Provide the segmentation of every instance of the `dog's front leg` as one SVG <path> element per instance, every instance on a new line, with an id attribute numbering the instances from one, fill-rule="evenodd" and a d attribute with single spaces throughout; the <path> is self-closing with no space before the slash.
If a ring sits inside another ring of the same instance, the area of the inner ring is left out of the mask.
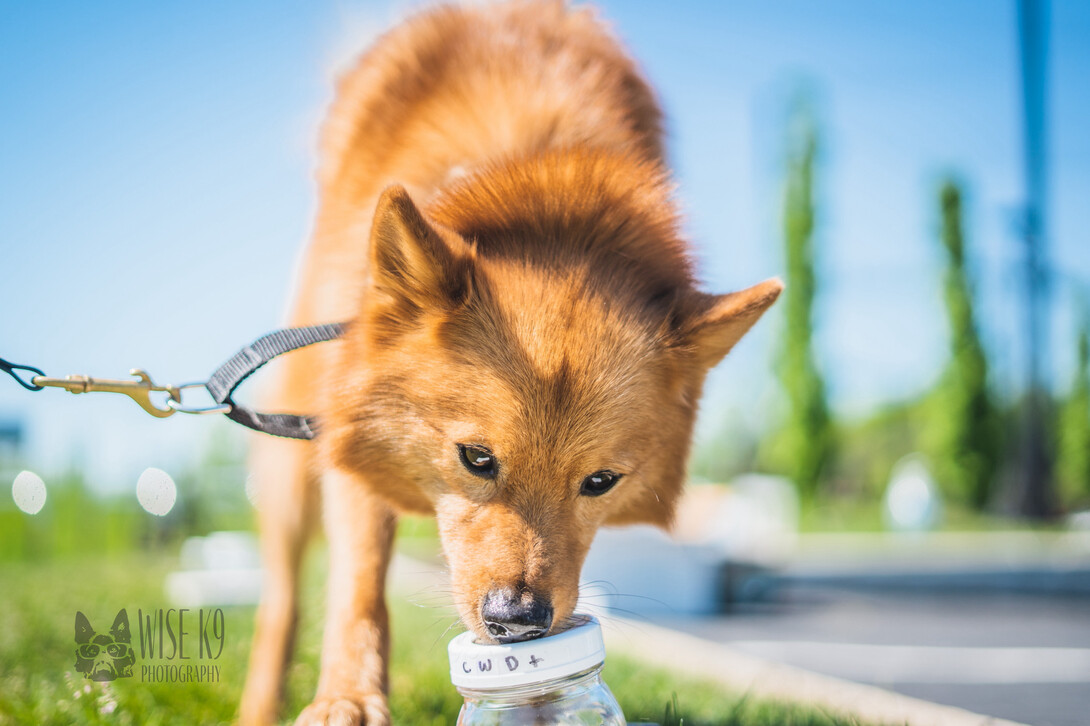
<path id="1" fill-rule="evenodd" d="M 297 724 L 323 724 L 384 726 L 390 722 L 387 701 L 387 663 L 389 648 L 388 618 L 385 600 L 385 581 L 397 519 L 387 505 L 378 499 L 358 476 L 343 471 L 331 471 L 324 479 L 324 516 L 329 546 L 330 567 L 327 594 L 328 604 L 322 655 L 321 673 L 316 698 L 300 715 Z"/>

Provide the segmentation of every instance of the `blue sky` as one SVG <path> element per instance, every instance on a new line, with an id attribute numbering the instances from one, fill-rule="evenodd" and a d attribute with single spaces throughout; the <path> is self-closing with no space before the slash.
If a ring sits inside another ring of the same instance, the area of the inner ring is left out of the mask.
<path id="1" fill-rule="evenodd" d="M 117 378 L 136 365 L 171 383 L 203 378 L 244 343 L 279 324 L 294 263 L 315 211 L 313 143 L 336 69 L 412 4 L 242 1 L 227 3 L 11 3 L 0 5 L 0 275 L 5 304 L 0 320 L 0 357 L 38 365 L 54 376 L 75 372 Z M 968 186 L 967 230 L 981 303 L 981 322 L 1000 392 L 1013 393 L 1021 377 L 1017 267 L 1021 254 L 1011 226 L 1022 197 L 1017 39 L 1014 2 L 871 3 L 860 0 L 676 3 L 616 0 L 599 4 L 657 89 L 669 117 L 670 149 L 704 281 L 715 292 L 745 286 L 782 271 L 778 219 L 783 108 L 799 82 L 811 88 L 823 132 L 817 239 L 820 278 L 818 353 L 837 409 L 849 416 L 927 388 L 944 364 L 946 334 L 939 282 L 935 189 L 943 173 L 956 173 Z M 152 420 L 125 399 L 48 391 L 33 395 L 0 380 L 0 417 L 26 422 L 31 465 L 49 473 L 78 460 L 104 488 L 131 486 L 144 466 L 179 467 L 227 424 L 191 419 Z M 1051 266 L 1060 273 L 1052 336 L 1057 386 L 1066 386 L 1073 344 L 1071 291 L 1090 282 L 1090 42 L 1090 5 L 1064 0 L 1051 11 L 1050 104 Z M 710 378 L 701 435 L 729 420 L 757 430 L 773 417 L 778 396 L 768 365 L 780 321 L 773 315 Z"/>

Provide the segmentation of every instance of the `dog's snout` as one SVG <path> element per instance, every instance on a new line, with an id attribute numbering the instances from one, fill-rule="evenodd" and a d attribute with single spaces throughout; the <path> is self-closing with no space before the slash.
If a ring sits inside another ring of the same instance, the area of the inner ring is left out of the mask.
<path id="1" fill-rule="evenodd" d="M 486 596 L 482 604 L 482 619 L 488 632 L 501 643 L 510 643 L 533 639 L 545 635 L 552 623 L 553 611 L 548 599 L 537 596 L 527 590 L 519 592 L 507 588 L 491 590 Z"/>

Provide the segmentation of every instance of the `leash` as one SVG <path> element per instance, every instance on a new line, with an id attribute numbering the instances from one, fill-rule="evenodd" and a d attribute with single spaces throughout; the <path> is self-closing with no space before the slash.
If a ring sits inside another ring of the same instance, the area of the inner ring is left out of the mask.
<path id="1" fill-rule="evenodd" d="M 81 375 L 52 378 L 36 367 L 13 363 L 0 359 L 0 370 L 7 373 L 24 388 L 30 391 L 39 391 L 49 387 L 62 388 L 74 394 L 97 392 L 119 393 L 130 397 L 148 413 L 158 418 L 166 418 L 176 413 L 199 414 L 223 414 L 233 421 L 260 432 L 287 438 L 310 440 L 317 435 L 317 420 L 312 416 L 278 413 L 261 413 L 236 403 L 232 398 L 233 393 L 244 380 L 274 358 L 297 349 L 341 337 L 347 328 L 345 322 L 304 327 L 281 329 L 262 336 L 243 348 L 213 373 L 207 381 L 174 385 L 156 385 L 146 371 L 134 368 L 129 372 L 136 380 L 99 379 Z M 204 387 L 216 405 L 201 407 L 188 406 L 183 403 L 183 391 Z M 152 393 L 166 393 L 165 407 L 159 406 L 152 398 Z M 34 375 L 23 377 L 19 371 Z"/>

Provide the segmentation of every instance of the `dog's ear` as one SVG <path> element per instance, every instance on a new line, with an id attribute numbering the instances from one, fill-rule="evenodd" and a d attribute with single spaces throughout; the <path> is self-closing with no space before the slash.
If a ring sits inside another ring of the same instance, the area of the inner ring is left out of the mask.
<path id="1" fill-rule="evenodd" d="M 127 614 L 127 610 L 123 608 L 119 611 L 111 628 L 110 632 L 115 641 L 119 641 L 128 642 L 130 637 L 130 631 L 129 622 Z"/>
<path id="2" fill-rule="evenodd" d="M 75 618 L 75 642 L 79 644 L 89 643 L 95 633 L 88 619 L 81 611 L 77 611 Z"/>
<path id="3" fill-rule="evenodd" d="M 709 368 L 717 364 L 775 301 L 783 289 L 783 283 L 777 278 L 772 278 L 744 290 L 717 296 L 700 294 L 691 303 L 691 308 L 681 323 L 679 332 L 682 345 L 694 353 L 699 363 Z"/>
<path id="4" fill-rule="evenodd" d="M 386 189 L 378 200 L 371 233 L 371 259 L 374 284 L 377 290 L 416 307 L 449 307 L 464 301 L 470 291 L 472 249 L 453 231 L 437 228 L 427 221 L 402 186 L 396 185 Z"/>

